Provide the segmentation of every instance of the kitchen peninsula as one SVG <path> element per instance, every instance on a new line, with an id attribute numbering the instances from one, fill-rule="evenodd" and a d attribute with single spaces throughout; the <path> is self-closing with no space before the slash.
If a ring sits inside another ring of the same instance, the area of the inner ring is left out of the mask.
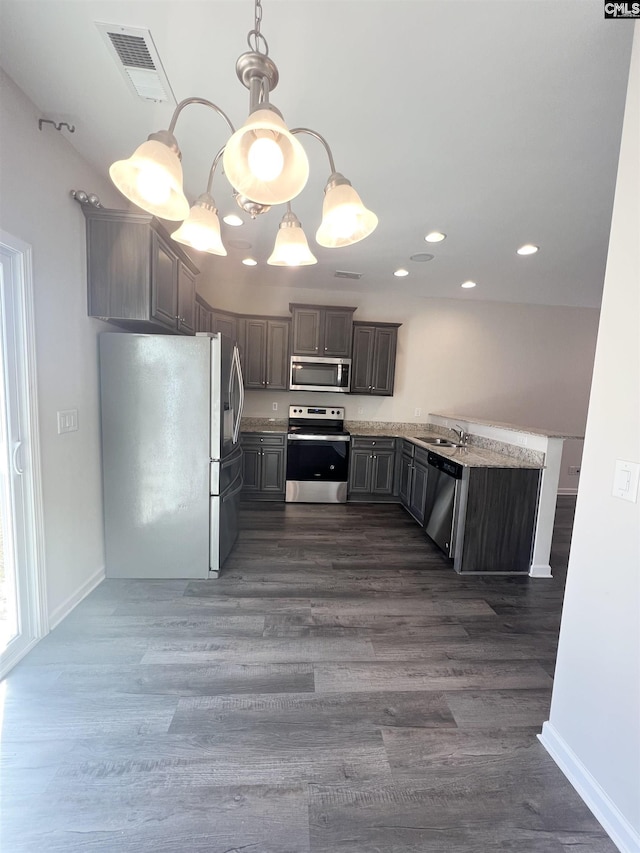
<path id="1" fill-rule="evenodd" d="M 501 469 L 538 469 L 541 473 L 537 500 L 531 559 L 527 566 L 530 577 L 551 577 L 550 554 L 563 440 L 582 437 L 449 413 L 429 414 L 428 422 L 423 424 L 406 422 L 346 421 L 345 428 L 350 432 L 354 446 L 365 437 L 386 437 L 397 441 L 398 474 L 395 483 L 402 477 L 403 454 L 410 446 L 412 454 L 417 451 L 424 456 L 428 450 L 468 468 Z M 242 432 L 269 432 L 286 433 L 286 420 L 265 418 L 245 418 L 242 424 Z M 462 427 L 468 436 L 465 448 L 440 446 L 436 448 L 421 440 L 420 436 L 451 437 L 452 427 Z M 377 500 L 399 500 L 404 503 L 401 484 L 392 494 L 380 495 Z M 420 515 L 407 506 L 416 519 L 421 523 Z M 351 489 L 349 500 L 357 499 L 355 493 Z M 411 459 L 407 464 L 415 469 Z M 370 497 L 365 494 L 361 499 L 366 500 Z"/>

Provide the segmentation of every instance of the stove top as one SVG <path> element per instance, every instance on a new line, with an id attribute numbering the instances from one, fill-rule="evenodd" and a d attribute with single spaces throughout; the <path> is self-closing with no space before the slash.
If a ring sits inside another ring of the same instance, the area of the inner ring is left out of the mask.
<path id="1" fill-rule="evenodd" d="M 289 407 L 289 417 L 288 430 L 289 434 L 306 435 L 337 435 L 348 436 L 349 432 L 344 429 L 344 418 L 345 412 L 344 407 L 336 406 L 308 406 L 294 405 Z"/>

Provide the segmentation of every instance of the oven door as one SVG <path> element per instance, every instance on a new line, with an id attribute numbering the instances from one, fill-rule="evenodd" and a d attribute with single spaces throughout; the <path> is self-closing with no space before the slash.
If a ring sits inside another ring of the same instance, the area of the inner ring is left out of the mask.
<path id="1" fill-rule="evenodd" d="M 314 502 L 333 503 L 346 501 L 348 472 L 349 446 L 350 436 L 288 435 L 287 450 L 286 502 Z"/>

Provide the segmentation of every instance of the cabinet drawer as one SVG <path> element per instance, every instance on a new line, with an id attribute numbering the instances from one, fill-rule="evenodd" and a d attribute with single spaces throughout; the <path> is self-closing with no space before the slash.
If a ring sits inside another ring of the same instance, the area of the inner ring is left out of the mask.
<path id="1" fill-rule="evenodd" d="M 403 438 L 401 445 L 401 452 L 406 455 L 413 458 L 416 447 L 413 443 Z"/>
<path id="2" fill-rule="evenodd" d="M 428 451 L 419 447 L 415 447 L 414 458 L 413 460 L 426 466 L 428 463 Z"/>
<path id="3" fill-rule="evenodd" d="M 282 433 L 242 433 L 242 445 L 254 447 L 259 446 L 284 447 L 286 439 L 286 434 Z"/>
<path id="4" fill-rule="evenodd" d="M 352 447 L 355 449 L 364 449 L 391 450 L 395 450 L 395 439 L 390 437 L 381 437 L 377 436 L 373 437 L 365 437 L 359 436 L 357 437 L 352 437 Z"/>

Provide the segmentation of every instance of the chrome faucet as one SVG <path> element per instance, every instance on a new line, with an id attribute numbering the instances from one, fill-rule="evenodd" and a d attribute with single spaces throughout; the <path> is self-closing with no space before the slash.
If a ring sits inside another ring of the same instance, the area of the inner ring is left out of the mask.
<path id="1" fill-rule="evenodd" d="M 460 424 L 456 424 L 456 427 L 450 427 L 450 430 L 455 434 L 458 439 L 459 443 L 463 447 L 467 445 L 468 439 L 469 438 L 468 434 Z"/>

